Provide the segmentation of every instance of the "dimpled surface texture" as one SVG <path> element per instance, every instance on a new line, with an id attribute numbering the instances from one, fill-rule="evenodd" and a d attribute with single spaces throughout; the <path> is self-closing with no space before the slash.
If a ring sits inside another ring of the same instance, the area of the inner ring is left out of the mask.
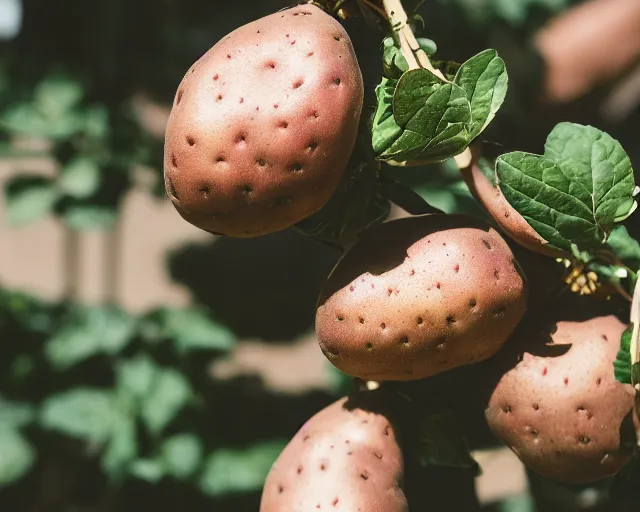
<path id="1" fill-rule="evenodd" d="M 347 399 L 342 399 L 319 412 L 304 425 L 287 446 L 275 463 L 265 482 L 261 503 L 260 512 L 296 512 L 320 510 L 332 510 L 350 512 L 408 512 L 408 506 L 402 487 L 404 462 L 392 425 L 384 415 L 356 408 L 349 410 Z"/>
<path id="2" fill-rule="evenodd" d="M 368 232 L 336 266 L 321 292 L 316 317 L 316 332 L 323 353 L 339 369 L 348 374 L 370 380 L 408 380 L 421 379 L 460 366 L 484 360 L 499 350 L 523 316 L 526 305 L 526 289 L 524 279 L 509 247 L 496 231 L 484 223 L 463 215 L 427 215 L 390 221 Z"/>
<path id="3" fill-rule="evenodd" d="M 275 13 L 243 26 L 226 36 L 197 61 L 187 73 L 178 88 L 166 131 L 164 160 L 165 186 L 171 201 L 184 219 L 205 231 L 236 237 L 258 236 L 284 229 L 319 210 L 335 191 L 353 150 L 363 102 L 362 76 L 349 36 L 338 22 L 315 6 L 305 5 Z"/>
<path id="4" fill-rule="evenodd" d="M 567 254 L 560 250 L 550 247 L 547 241 L 543 239 L 509 203 L 498 186 L 494 186 L 484 174 L 475 161 L 472 165 L 462 170 L 462 175 L 465 182 L 474 196 L 476 197 L 507 235 L 522 246 L 538 253 L 554 257 L 563 257 Z"/>
<path id="5" fill-rule="evenodd" d="M 526 353 L 521 361 L 503 376 L 492 394 L 486 414 L 489 425 L 496 435 L 504 441 L 529 468 L 549 478 L 568 483 L 586 483 L 608 477 L 618 471 L 630 458 L 633 448 L 621 446 L 621 431 L 626 417 L 632 430 L 633 387 L 615 381 L 612 364 L 619 349 L 621 335 L 626 327 L 614 316 L 603 316 L 580 322 L 559 322 L 555 333 L 551 335 L 554 344 L 572 344 L 567 353 L 556 357 L 541 357 Z"/>

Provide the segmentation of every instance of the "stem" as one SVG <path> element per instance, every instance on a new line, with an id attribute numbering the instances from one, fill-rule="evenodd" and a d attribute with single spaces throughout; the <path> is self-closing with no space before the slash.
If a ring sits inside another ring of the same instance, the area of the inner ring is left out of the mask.
<path id="1" fill-rule="evenodd" d="M 387 19 L 387 15 L 385 11 L 373 3 L 369 0 L 361 0 L 362 2 L 365 6 L 379 14 L 382 18 L 386 20 Z"/>
<path id="2" fill-rule="evenodd" d="M 410 70 L 419 69 L 426 69 L 437 76 L 446 83 L 448 81 L 440 70 L 435 69 L 428 56 L 420 46 L 411 28 L 408 23 L 408 17 L 402 4 L 401 0 L 383 0 L 383 5 L 396 40 L 400 46 L 402 53 L 406 60 Z M 469 167 L 472 162 L 472 153 L 468 148 L 460 154 L 455 156 L 454 159 L 459 168 L 462 169 Z"/>
<path id="3" fill-rule="evenodd" d="M 471 150 L 467 147 L 463 152 L 458 155 L 454 156 L 454 160 L 460 169 L 465 169 L 470 167 L 472 163 L 473 158 Z"/>
<path id="4" fill-rule="evenodd" d="M 447 81 L 442 73 L 434 68 L 427 54 L 421 49 L 413 32 L 408 23 L 408 17 L 402 4 L 401 0 L 383 0 L 383 5 L 396 39 L 409 66 L 409 69 L 418 69 L 423 68 L 428 70 L 443 80 Z"/>
<path id="5" fill-rule="evenodd" d="M 381 178 L 382 189 L 386 198 L 401 208 L 411 215 L 438 214 L 443 214 L 444 212 L 432 206 L 418 194 L 411 189 L 392 179 L 382 173 Z"/>

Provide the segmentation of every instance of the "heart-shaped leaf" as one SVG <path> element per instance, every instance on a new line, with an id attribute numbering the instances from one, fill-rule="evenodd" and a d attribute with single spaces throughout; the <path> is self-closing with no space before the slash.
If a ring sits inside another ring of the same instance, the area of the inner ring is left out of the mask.
<path id="1" fill-rule="evenodd" d="M 469 143 L 469 127 L 471 120 L 471 108 L 465 92 L 461 87 L 451 83 L 446 83 L 426 69 L 409 70 L 398 82 L 393 97 L 393 116 L 397 125 L 401 128 L 402 132 L 392 145 L 379 155 L 381 159 L 395 162 L 424 161 L 439 162 L 456 155 L 463 151 Z"/>
<path id="2" fill-rule="evenodd" d="M 637 204 L 634 198 L 636 188 L 630 160 L 618 142 L 600 130 L 571 123 L 560 123 L 548 136 L 544 156 L 520 152 L 509 153 L 499 157 L 496 163 L 496 170 L 499 186 L 508 202 L 520 213 L 535 231 L 553 247 L 570 252 L 575 245 L 584 252 L 596 249 L 604 244 L 612 230 L 635 210 Z"/>
<path id="3" fill-rule="evenodd" d="M 635 182 L 630 159 L 619 142 L 606 133 L 594 127 L 565 122 L 557 125 L 548 136 L 545 146 L 545 157 L 561 167 L 572 183 L 571 193 L 593 211 L 593 220 L 603 232 L 608 233 L 614 225 L 628 218 L 637 206 L 634 197 Z"/>
<path id="4" fill-rule="evenodd" d="M 472 119 L 470 131 L 470 138 L 475 139 L 489 125 L 504 102 L 508 87 L 508 75 L 504 61 L 500 58 L 495 50 L 489 49 L 478 54 L 465 62 L 458 71 L 454 82 L 464 89 L 471 106 L 471 115 Z"/>

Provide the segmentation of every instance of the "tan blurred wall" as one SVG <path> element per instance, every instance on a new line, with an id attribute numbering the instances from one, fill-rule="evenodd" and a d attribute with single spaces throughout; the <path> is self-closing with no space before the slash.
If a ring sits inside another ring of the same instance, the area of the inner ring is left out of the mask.
<path id="1" fill-rule="evenodd" d="M 186 242 L 211 239 L 209 235 L 193 227 L 181 219 L 167 200 L 152 199 L 142 186 L 133 189 L 126 198 L 121 215 L 121 251 L 119 261 L 118 283 L 119 299 L 125 307 L 138 311 L 162 304 L 180 305 L 189 302 L 186 290 L 170 282 L 165 271 L 164 254 L 169 250 Z M 0 281 L 4 286 L 32 291 L 51 299 L 59 298 L 65 291 L 64 267 L 65 243 L 65 229 L 54 219 L 50 217 L 28 226 L 16 228 L 9 226 L 4 214 L 4 198 L 0 196 Z M 78 298 L 93 303 L 100 302 L 104 297 L 104 264 L 105 234 L 98 232 L 88 232 L 80 236 L 80 266 Z M 10 160 L 0 160 L 0 188 L 11 175 L 38 172 L 49 176 L 55 173 L 55 165 L 47 158 L 21 158 Z M 163 135 L 167 112 L 141 101 L 141 117 L 145 125 L 158 136 Z M 20 146 L 27 149 L 42 149 L 47 146 L 35 141 L 25 141 Z"/>
<path id="2" fill-rule="evenodd" d="M 122 216 L 120 271 L 118 275 L 119 298 L 126 307 L 138 311 L 160 304 L 185 304 L 188 299 L 185 290 L 169 281 L 165 272 L 163 257 L 166 251 L 187 241 L 197 241 L 207 238 L 207 233 L 202 234 L 179 218 L 169 203 L 155 201 L 141 190 L 133 190 L 127 197 L 123 207 Z M 65 233 L 63 227 L 50 217 L 31 225 L 19 228 L 11 228 L 3 217 L 0 227 L 0 280 L 7 287 L 30 290 L 49 298 L 59 298 L 64 290 L 64 247 Z M 99 302 L 104 296 L 103 276 L 105 236 L 97 231 L 80 235 L 80 279 L 79 298 L 94 303 Z M 23 170 L 33 171 L 36 166 L 23 162 L 12 165 L 6 162 L 0 164 L 0 187 L 12 175 Z M 39 167 L 47 169 L 46 162 L 40 162 Z"/>

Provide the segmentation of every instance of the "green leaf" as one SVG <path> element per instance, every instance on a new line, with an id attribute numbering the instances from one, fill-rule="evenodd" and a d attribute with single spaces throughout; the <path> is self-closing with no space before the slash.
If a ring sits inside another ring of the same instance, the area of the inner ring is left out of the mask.
<path id="1" fill-rule="evenodd" d="M 45 352 L 51 364 L 58 370 L 64 370 L 89 358 L 99 355 L 106 355 L 113 356 L 123 350 L 132 339 L 135 333 L 135 319 L 129 314 L 117 308 L 83 306 L 73 310 L 61 329 L 52 336 L 45 348 Z"/>
<path id="2" fill-rule="evenodd" d="M 167 324 L 167 329 L 179 351 L 186 352 L 197 350 L 206 350 L 229 351 L 235 346 L 236 339 L 233 333 L 226 327 L 218 322 L 212 320 L 211 316 L 200 310 L 192 308 L 172 309 L 168 311 Z"/>
<path id="3" fill-rule="evenodd" d="M 0 396 L 0 428 L 5 428 L 9 427 L 14 428 L 20 428 L 28 425 L 35 419 L 35 413 L 33 405 L 25 403 L 16 402 L 12 402 Z"/>
<path id="4" fill-rule="evenodd" d="M 36 333 L 42 335 L 50 335 L 51 330 L 55 328 L 54 314 L 52 305 L 43 300 L 22 292 L 9 291 L 0 287 L 0 309 L 10 316 L 12 321 L 18 325 L 19 329 L 27 333 Z"/>
<path id="5" fill-rule="evenodd" d="M 141 416 L 147 428 L 152 435 L 157 435 L 161 433 L 187 403 L 190 399 L 192 395 L 192 391 L 188 382 L 181 374 L 174 370 L 170 369 L 164 369 L 157 372 L 150 391 L 142 405 Z"/>
<path id="6" fill-rule="evenodd" d="M 203 448 L 201 440 L 197 436 L 190 434 L 181 434 L 166 439 L 161 448 L 162 456 L 167 473 L 180 480 L 186 479 L 194 474 L 199 467 L 203 457 Z"/>
<path id="7" fill-rule="evenodd" d="M 116 375 L 117 389 L 120 395 L 131 397 L 138 401 L 144 400 L 148 395 L 154 382 L 154 380 L 159 370 L 157 363 L 144 354 L 133 359 L 121 361 L 116 365 Z"/>
<path id="8" fill-rule="evenodd" d="M 396 45 L 393 37 L 389 36 L 384 39 L 382 45 L 383 76 L 386 78 L 396 79 L 400 77 L 408 68 L 406 61 L 402 55 L 400 50 Z M 399 63 L 395 62 L 399 59 L 399 55 L 407 69 L 401 69 Z"/>
<path id="9" fill-rule="evenodd" d="M 91 442 L 104 443 L 111 437 L 117 418 L 117 411 L 113 395 L 107 391 L 89 388 L 80 388 L 54 395 L 46 400 L 43 404 L 40 413 L 40 422 L 44 428 L 64 434 L 68 436 L 85 440 Z"/>
<path id="10" fill-rule="evenodd" d="M 102 139 L 106 138 L 109 132 L 109 112 L 108 107 L 104 104 L 99 104 L 86 108 L 84 111 L 84 122 L 83 131 L 86 136 L 98 139 Z"/>
<path id="11" fill-rule="evenodd" d="M 570 252 L 573 244 L 584 252 L 601 247 L 616 224 L 629 216 L 637 206 L 634 199 L 635 187 L 632 170 L 628 158 L 619 144 L 606 134 L 594 128 L 568 123 L 561 123 L 552 131 L 547 140 L 544 157 L 520 152 L 510 153 L 499 157 L 496 166 L 499 185 L 508 202 L 523 216 L 535 231 L 553 247 Z"/>
<path id="12" fill-rule="evenodd" d="M 81 83 L 71 77 L 61 74 L 51 74 L 38 82 L 31 100 L 11 105 L 0 117 L 0 122 L 13 131 L 36 135 L 54 139 L 67 139 L 82 128 L 84 119 L 82 111 L 78 107 L 84 95 L 84 89 Z"/>
<path id="13" fill-rule="evenodd" d="M 69 228 L 81 231 L 103 229 L 107 229 L 113 227 L 118 217 L 118 213 L 116 205 L 101 205 L 81 200 L 77 200 L 66 203 L 60 215 L 62 220 Z"/>
<path id="14" fill-rule="evenodd" d="M 420 48 L 430 57 L 434 56 L 437 51 L 437 46 L 436 42 L 430 39 L 426 38 L 417 38 L 417 41 Z"/>
<path id="15" fill-rule="evenodd" d="M 507 23 L 514 27 L 521 26 L 531 19 L 534 6 L 540 9 L 544 9 L 545 16 L 550 16 L 558 13 L 570 5 L 570 0 L 491 0 L 488 4 L 477 4 L 477 9 L 483 9 L 488 17 L 489 9 L 491 13 L 491 18 L 486 20 L 498 24 Z"/>
<path id="16" fill-rule="evenodd" d="M 534 500 L 530 492 L 524 492 L 519 494 L 508 496 L 503 499 L 496 505 L 495 512 L 536 512 Z"/>
<path id="17" fill-rule="evenodd" d="M 83 120 L 82 115 L 78 112 L 65 112 L 61 113 L 56 111 L 48 112 L 42 112 L 36 104 L 29 102 L 14 104 L 4 111 L 0 117 L 0 125 L 4 125 L 11 130 L 20 133 L 50 138 L 54 140 L 62 140 L 70 138 L 83 127 Z"/>
<path id="18" fill-rule="evenodd" d="M 469 131 L 471 120 L 471 107 L 464 90 L 455 84 L 443 83 L 437 76 L 425 69 L 407 71 L 398 82 L 393 99 L 393 115 L 396 123 L 402 128 L 402 132 L 389 148 L 379 155 L 381 159 L 392 162 L 403 163 L 413 161 L 421 161 L 439 162 L 456 155 L 463 151 L 470 142 Z"/>
<path id="19" fill-rule="evenodd" d="M 633 332 L 633 324 L 629 324 L 629 325 L 622 335 L 621 339 L 620 348 L 618 352 L 617 357 L 613 364 L 615 377 L 618 381 L 624 384 L 632 384 L 632 376 L 631 369 L 632 365 L 631 350 L 631 343 Z"/>
<path id="20" fill-rule="evenodd" d="M 459 426 L 459 418 L 450 410 L 429 413 L 421 422 L 421 432 L 419 450 L 420 463 L 425 467 L 434 466 L 439 466 L 459 468 L 470 468 L 479 471 L 479 467 L 476 461 L 472 457 L 464 436 Z"/>
<path id="21" fill-rule="evenodd" d="M 165 475 L 165 470 L 163 462 L 161 460 L 149 459 L 137 459 L 132 465 L 130 469 L 130 474 L 139 479 L 154 484 L 159 482 Z"/>
<path id="22" fill-rule="evenodd" d="M 59 180 L 59 184 L 63 192 L 71 197 L 80 198 L 86 198 L 92 195 L 98 190 L 100 183 L 100 169 L 94 160 L 85 156 L 77 156 L 70 161 L 62 170 L 61 176 Z"/>
<path id="23" fill-rule="evenodd" d="M 164 338 L 171 340 L 180 353 L 185 353 L 202 350 L 229 351 L 235 346 L 236 337 L 229 329 L 211 317 L 211 315 L 200 309 L 192 307 L 180 309 L 168 309 L 162 310 L 161 320 L 161 331 Z"/>
<path id="24" fill-rule="evenodd" d="M 21 381 L 29 377 L 36 369 L 36 362 L 33 355 L 19 354 L 14 357 L 11 363 L 10 374 L 11 378 Z"/>
<path id="25" fill-rule="evenodd" d="M 610 285 L 618 289 L 626 290 L 629 295 L 633 295 L 637 280 L 637 274 L 631 272 L 625 267 L 619 265 L 603 263 L 596 259 L 589 259 L 593 257 L 591 255 L 587 258 L 588 264 L 586 270 L 596 272 L 598 281 L 604 285 Z M 599 256 L 603 256 L 602 252 Z M 609 255 L 605 258 L 608 259 Z"/>
<path id="26" fill-rule="evenodd" d="M 482 52 L 468 60 L 459 68 L 454 82 L 464 89 L 471 106 L 471 117 L 470 138 L 475 139 L 489 125 L 504 102 L 508 87 L 508 76 L 504 61 L 500 58 L 495 50 L 490 49 Z"/>
<path id="27" fill-rule="evenodd" d="M 572 184 L 571 193 L 592 211 L 594 221 L 604 233 L 608 233 L 616 223 L 622 222 L 634 211 L 637 205 L 633 196 L 636 187 L 630 159 L 619 142 L 597 128 L 570 123 L 559 123 L 548 136 L 545 146 L 545 157 L 560 166 Z"/>
<path id="28" fill-rule="evenodd" d="M 640 271 L 640 245 L 637 240 L 632 237 L 628 232 L 625 226 L 620 225 L 613 229 L 607 241 L 607 245 L 612 249 L 615 254 L 621 261 L 635 272 Z"/>
<path id="29" fill-rule="evenodd" d="M 84 90 L 82 84 L 71 77 L 61 74 L 51 74 L 42 80 L 36 87 L 34 97 L 34 102 L 42 113 L 51 117 L 58 117 L 75 107 L 80 102 L 84 95 Z"/>
<path id="30" fill-rule="evenodd" d="M 259 444 L 243 450 L 222 449 L 215 452 L 207 459 L 200 481 L 200 489 L 207 495 L 216 497 L 234 493 L 250 492 L 260 490 L 273 464 L 286 445 L 284 441 L 278 440 Z"/>
<path id="31" fill-rule="evenodd" d="M 35 451 L 19 431 L 4 424 L 0 425 L 0 488 L 10 485 L 26 475 L 33 465 L 36 457 Z"/>
<path id="32" fill-rule="evenodd" d="M 138 450 L 135 419 L 122 413 L 115 417 L 111 437 L 101 458 L 102 468 L 112 480 L 119 481 L 127 475 L 130 466 L 136 457 Z"/>
<path id="33" fill-rule="evenodd" d="M 496 167 L 500 188 L 508 202 L 520 213 L 534 230 L 554 248 L 570 252 L 572 243 L 585 248 L 596 247 L 602 242 L 604 235 L 597 225 L 593 222 L 593 215 L 589 208 L 572 195 L 572 183 L 559 166 L 540 156 L 519 152 L 501 155 L 497 160 Z"/>
<path id="34" fill-rule="evenodd" d="M 6 217 L 10 225 L 17 226 L 22 226 L 36 221 L 51 213 L 56 202 L 59 197 L 59 193 L 51 179 L 42 176 L 32 175 L 20 175 L 8 181 L 4 186 L 5 198 Z"/>
<path id="35" fill-rule="evenodd" d="M 383 78 L 381 83 L 376 88 L 377 105 L 372 128 L 372 141 L 373 149 L 376 154 L 381 154 L 387 150 L 397 139 L 402 134 L 402 128 L 397 124 L 393 115 L 393 97 L 397 84 L 397 80 L 392 80 Z"/>
<path id="36" fill-rule="evenodd" d="M 402 74 L 409 70 L 409 66 L 401 50 L 396 44 L 393 37 L 389 36 L 383 40 L 383 76 L 387 78 L 396 79 L 400 78 Z M 420 48 L 430 57 L 436 53 L 437 49 L 436 43 L 432 40 L 425 38 L 418 38 L 417 41 Z"/>

